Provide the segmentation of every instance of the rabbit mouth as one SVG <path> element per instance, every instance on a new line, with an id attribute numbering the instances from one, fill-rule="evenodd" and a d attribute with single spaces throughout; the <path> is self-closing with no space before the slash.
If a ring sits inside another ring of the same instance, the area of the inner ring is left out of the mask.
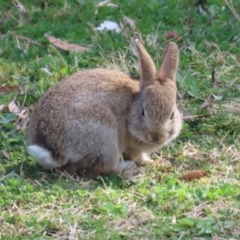
<path id="1" fill-rule="evenodd" d="M 157 133 L 149 133 L 144 137 L 144 141 L 149 144 L 154 145 L 164 145 L 164 144 L 167 140 L 168 138 Z"/>
<path id="2" fill-rule="evenodd" d="M 142 142 L 153 146 L 156 145 L 162 145 L 166 142 L 168 138 L 165 137 L 167 136 L 164 136 L 158 133 L 141 133 L 138 131 L 131 131 L 132 135 L 137 139 L 138 139 L 139 142 Z"/>
<path id="3" fill-rule="evenodd" d="M 146 140 L 147 138 L 148 142 L 153 143 L 157 143 L 161 142 L 161 136 L 160 138 L 159 134 L 155 133 L 150 133 L 146 135 Z"/>

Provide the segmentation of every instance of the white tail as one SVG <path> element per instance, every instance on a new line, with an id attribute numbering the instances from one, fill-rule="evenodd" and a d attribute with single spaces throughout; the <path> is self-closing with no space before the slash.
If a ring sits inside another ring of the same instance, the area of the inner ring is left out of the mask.
<path id="1" fill-rule="evenodd" d="M 32 156 L 37 160 L 39 164 L 47 168 L 53 168 L 58 167 L 63 164 L 61 164 L 56 162 L 52 157 L 50 152 L 46 149 L 40 146 L 36 145 L 31 145 L 27 147 L 28 153 Z"/>

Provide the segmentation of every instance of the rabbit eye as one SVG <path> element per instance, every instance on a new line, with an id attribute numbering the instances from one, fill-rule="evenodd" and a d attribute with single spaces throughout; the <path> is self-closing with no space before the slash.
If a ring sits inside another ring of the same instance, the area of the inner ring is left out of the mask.
<path id="1" fill-rule="evenodd" d="M 174 116 L 174 111 L 171 115 L 170 120 L 173 120 Z"/>
<path id="2" fill-rule="evenodd" d="M 145 113 L 144 109 L 142 109 L 141 116 L 144 117 L 145 117 Z"/>

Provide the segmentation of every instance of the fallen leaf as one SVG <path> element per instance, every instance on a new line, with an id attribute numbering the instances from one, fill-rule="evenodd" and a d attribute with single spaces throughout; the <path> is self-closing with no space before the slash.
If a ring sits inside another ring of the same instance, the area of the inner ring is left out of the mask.
<path id="1" fill-rule="evenodd" d="M 3 150 L 2 153 L 5 158 L 9 159 L 10 158 L 10 154 L 7 152 Z"/>
<path id="2" fill-rule="evenodd" d="M 167 38 L 175 39 L 181 41 L 182 41 L 182 37 L 178 34 L 177 33 L 172 31 L 173 32 L 168 32 L 165 34 Z"/>
<path id="3" fill-rule="evenodd" d="M 201 105 L 200 109 L 206 109 L 210 107 L 212 107 L 213 103 L 216 101 L 218 101 L 222 99 L 222 96 L 217 96 L 213 94 L 212 94 L 209 99 L 208 99 Z"/>
<path id="4" fill-rule="evenodd" d="M 16 92 L 17 91 L 19 87 L 17 86 L 10 86 L 6 85 L 8 86 L 0 86 L 0 95 L 8 94 L 14 92 Z"/>
<path id="5" fill-rule="evenodd" d="M 0 110 L 6 112 L 6 113 L 3 118 L 0 119 L 1 124 L 6 124 L 12 122 L 16 125 L 17 129 L 17 130 L 21 130 L 26 129 L 27 124 L 29 119 L 28 116 L 28 114 L 29 110 L 25 107 L 19 107 L 18 103 L 17 101 L 22 89 L 24 88 L 26 84 L 23 84 L 18 87 L 18 90 L 12 101 L 6 104 L 2 105 L 0 105 Z M 6 157 L 7 155 L 5 154 L 4 156 Z M 24 105 L 24 104 L 25 103 L 21 104 Z"/>
<path id="6" fill-rule="evenodd" d="M 201 105 L 200 109 L 206 109 L 210 107 L 212 107 L 212 106 L 215 101 L 215 99 L 211 99 L 207 101 Z"/>
<path id="7" fill-rule="evenodd" d="M 17 114 L 20 118 L 24 119 L 28 118 L 28 109 L 26 108 L 24 108 L 18 113 Z"/>
<path id="8" fill-rule="evenodd" d="M 49 36 L 48 34 L 44 34 L 44 36 L 48 38 L 49 42 L 53 44 L 55 46 L 63 50 L 68 51 L 72 50 L 76 52 L 80 52 L 89 50 L 89 48 L 78 45 L 77 44 L 69 43 L 66 41 L 64 41 L 58 38 L 52 37 L 54 36 Z"/>
<path id="9" fill-rule="evenodd" d="M 27 108 L 23 108 L 21 111 L 20 109 L 17 105 L 15 101 L 14 100 L 10 102 L 7 106 L 8 110 L 10 113 L 14 113 L 18 115 L 21 119 L 25 119 L 28 118 L 28 110 Z"/>
<path id="10" fill-rule="evenodd" d="M 181 176 L 182 177 L 177 178 L 180 180 L 191 181 L 197 179 L 199 179 L 207 175 L 207 172 L 205 171 L 198 171 L 194 172 L 191 172 Z"/>
<path id="11" fill-rule="evenodd" d="M 20 111 L 19 107 L 17 106 L 15 101 L 11 101 L 8 105 L 9 112 L 14 113 L 19 113 Z"/>

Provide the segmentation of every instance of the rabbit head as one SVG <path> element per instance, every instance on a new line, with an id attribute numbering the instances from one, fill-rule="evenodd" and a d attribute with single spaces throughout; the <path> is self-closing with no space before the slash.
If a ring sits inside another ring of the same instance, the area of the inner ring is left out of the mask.
<path id="1" fill-rule="evenodd" d="M 140 75 L 140 79 L 139 83 L 140 87 L 140 92 L 136 96 L 131 107 L 129 118 L 129 130 L 134 137 L 150 145 L 165 145 L 178 136 L 180 132 L 182 124 L 182 117 L 176 105 L 176 96 L 177 92 L 176 81 L 176 74 L 178 66 L 179 57 L 179 53 L 177 45 L 171 42 L 167 47 L 163 61 L 159 71 L 157 71 L 151 58 L 139 40 L 135 40 L 139 55 Z"/>

